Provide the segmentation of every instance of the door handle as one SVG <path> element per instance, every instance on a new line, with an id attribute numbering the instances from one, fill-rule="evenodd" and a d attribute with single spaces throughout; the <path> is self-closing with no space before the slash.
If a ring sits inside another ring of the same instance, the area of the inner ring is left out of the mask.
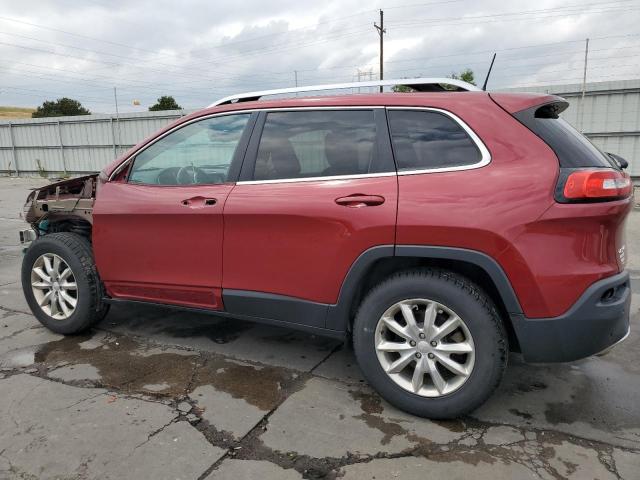
<path id="1" fill-rule="evenodd" d="M 378 195 L 352 194 L 348 196 L 336 198 L 335 201 L 338 205 L 354 208 L 360 208 L 368 206 L 375 206 L 383 204 L 386 198 Z"/>
<path id="2" fill-rule="evenodd" d="M 188 199 L 182 200 L 181 204 L 188 207 L 193 208 L 200 208 L 206 206 L 212 206 L 217 203 L 217 199 L 213 198 L 209 198 L 200 196 L 196 196 Z"/>

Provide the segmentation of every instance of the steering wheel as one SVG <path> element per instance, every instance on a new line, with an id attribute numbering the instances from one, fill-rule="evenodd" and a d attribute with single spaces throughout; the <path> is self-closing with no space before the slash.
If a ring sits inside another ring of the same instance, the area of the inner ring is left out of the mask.
<path id="1" fill-rule="evenodd" d="M 206 181 L 206 173 L 201 169 L 192 165 L 187 165 L 189 166 L 184 166 L 179 169 L 176 174 L 176 179 L 177 183 L 182 185 L 195 184 L 202 183 Z"/>

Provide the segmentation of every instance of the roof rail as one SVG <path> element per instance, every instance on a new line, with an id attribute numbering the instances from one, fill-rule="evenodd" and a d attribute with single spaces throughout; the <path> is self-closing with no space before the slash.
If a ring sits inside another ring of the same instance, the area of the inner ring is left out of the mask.
<path id="1" fill-rule="evenodd" d="M 408 86 L 420 92 L 449 91 L 442 86 L 446 85 L 458 87 L 451 91 L 481 91 L 481 89 L 472 84 L 460 80 L 448 78 L 414 78 L 412 79 L 395 79 L 332 84 L 316 85 L 250 92 L 233 95 L 222 98 L 208 106 L 211 107 L 232 103 L 235 101 L 240 102 L 257 100 L 264 96 L 319 91 L 335 90 L 366 87 L 393 86 L 397 85 Z"/>

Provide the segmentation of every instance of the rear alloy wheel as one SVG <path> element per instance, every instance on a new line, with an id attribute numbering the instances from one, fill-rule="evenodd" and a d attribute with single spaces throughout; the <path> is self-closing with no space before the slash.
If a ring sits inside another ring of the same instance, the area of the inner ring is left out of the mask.
<path id="1" fill-rule="evenodd" d="M 468 413 L 482 404 L 499 384 L 506 366 L 508 348 L 507 333 L 494 304 L 476 285 L 466 278 L 449 271 L 425 268 L 398 273 L 388 278 L 369 292 L 360 305 L 353 326 L 353 345 L 358 363 L 366 379 L 388 402 L 401 409 L 419 416 L 436 419 L 450 419 Z"/>
<path id="2" fill-rule="evenodd" d="M 381 317 L 376 328 L 375 346 L 379 362 L 384 370 L 396 384 L 408 391 L 424 397 L 437 397 L 452 393 L 463 385 L 472 373 L 475 359 L 475 349 L 473 339 L 464 321 L 454 312 L 443 304 L 427 299 L 411 299 L 395 303 Z"/>

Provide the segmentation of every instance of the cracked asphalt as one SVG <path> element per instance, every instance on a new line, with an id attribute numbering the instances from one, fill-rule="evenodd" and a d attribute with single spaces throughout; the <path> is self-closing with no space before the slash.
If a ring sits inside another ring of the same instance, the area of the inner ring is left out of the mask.
<path id="1" fill-rule="evenodd" d="M 402 413 L 379 398 L 362 380 L 350 348 L 337 342 L 284 329 L 152 307 L 113 307 L 103 322 L 86 336 L 62 337 L 43 329 L 29 312 L 18 281 L 22 253 L 16 232 L 25 225 L 17 216 L 29 188 L 43 183 L 43 179 L 0 179 L 0 479 L 298 479 L 303 478 L 388 479 L 462 478 L 491 479 L 640 479 L 640 210 L 633 210 L 628 225 L 629 265 L 635 297 L 632 306 L 632 332 L 627 341 L 607 356 L 561 365 L 527 365 L 512 354 L 506 377 L 493 397 L 472 415 L 455 421 L 434 422 Z"/>

